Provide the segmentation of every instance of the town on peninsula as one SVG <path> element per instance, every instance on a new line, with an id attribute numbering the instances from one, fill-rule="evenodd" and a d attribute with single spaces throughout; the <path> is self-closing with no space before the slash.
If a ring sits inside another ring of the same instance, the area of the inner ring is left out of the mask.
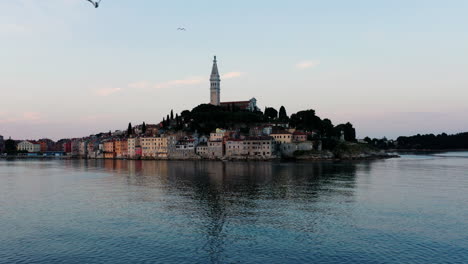
<path id="1" fill-rule="evenodd" d="M 265 107 L 263 111 L 257 106 L 257 99 L 221 102 L 221 81 L 216 55 L 213 62 L 210 78 L 210 101 L 206 104 L 201 104 L 191 110 L 187 110 L 174 114 L 172 110 L 158 123 L 144 123 L 134 126 L 129 123 L 127 129 L 100 133 L 81 138 L 63 139 L 56 142 L 46 138 L 38 140 L 5 140 L 0 135 L 0 153 L 6 152 L 1 156 L 30 157 L 61 157 L 95 159 L 130 159 L 199 160 L 203 159 L 214 160 L 262 160 L 285 159 L 308 160 L 362 159 L 394 157 L 369 145 L 370 141 L 356 140 L 356 130 L 350 122 L 334 126 L 330 119 L 321 119 L 312 109 L 300 111 L 289 116 L 284 106 L 279 107 L 279 111 L 272 107 Z"/>

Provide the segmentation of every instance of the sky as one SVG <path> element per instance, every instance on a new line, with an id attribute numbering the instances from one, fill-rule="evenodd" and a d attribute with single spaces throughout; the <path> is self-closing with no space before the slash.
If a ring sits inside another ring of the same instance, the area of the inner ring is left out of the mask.
<path id="1" fill-rule="evenodd" d="M 221 79 L 221 101 L 257 99 L 260 108 L 285 106 L 288 114 L 307 109 L 314 109 L 319 117 L 331 119 L 334 124 L 352 122 L 360 139 L 366 136 L 393 138 L 421 133 L 453 133 L 468 131 L 468 1 L 410 0 L 379 1 L 373 0 L 336 1 L 310 0 L 248 0 L 226 1 L 202 0 L 195 1 L 123 0 L 103 0 L 97 9 L 85 0 L 0 0 L 0 135 L 17 139 L 61 138 L 80 137 L 104 131 L 125 129 L 129 123 L 157 123 L 173 109 L 175 113 L 209 102 L 209 78 L 213 57 L 217 55 Z M 177 31 L 178 27 L 185 27 L 187 31 Z"/>

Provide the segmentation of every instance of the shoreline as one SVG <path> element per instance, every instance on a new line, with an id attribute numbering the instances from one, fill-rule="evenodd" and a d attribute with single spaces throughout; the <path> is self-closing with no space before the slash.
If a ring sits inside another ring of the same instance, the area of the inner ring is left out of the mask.
<path id="1" fill-rule="evenodd" d="M 23 160 L 114 160 L 155 161 L 208 161 L 231 162 L 329 162 L 352 161 L 362 161 L 381 160 L 393 158 L 399 158 L 400 155 L 380 154 L 378 155 L 365 155 L 351 156 L 339 158 L 327 156 L 326 155 L 322 156 L 301 156 L 293 158 L 272 158 L 268 159 L 254 158 L 240 158 L 218 159 L 202 159 L 204 158 L 197 159 L 193 158 L 181 159 L 160 159 L 136 158 L 138 159 L 130 158 L 88 158 L 65 156 L 60 157 L 52 156 L 0 156 L 0 160 L 16 160 L 14 159 Z"/>
<path id="2" fill-rule="evenodd" d="M 468 150 L 468 149 L 388 149 L 390 150 L 385 150 L 386 153 L 429 153 L 448 152 L 467 152 Z"/>

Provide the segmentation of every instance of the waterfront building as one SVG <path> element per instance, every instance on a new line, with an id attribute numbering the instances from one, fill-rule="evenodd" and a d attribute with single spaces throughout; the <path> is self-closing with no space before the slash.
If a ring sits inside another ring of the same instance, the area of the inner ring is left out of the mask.
<path id="1" fill-rule="evenodd" d="M 291 143 L 292 141 L 292 134 L 289 132 L 283 131 L 279 131 L 281 132 L 274 132 L 269 135 L 274 138 L 275 143 L 283 144 L 287 143 Z"/>
<path id="2" fill-rule="evenodd" d="M 112 159 L 116 157 L 115 152 L 115 144 L 114 140 L 110 140 L 103 143 L 104 151 L 104 158 L 107 159 Z"/>
<path id="3" fill-rule="evenodd" d="M 195 159 L 200 157 L 196 155 L 196 148 L 198 141 L 199 140 L 189 137 L 185 137 L 185 138 L 178 141 L 175 145 L 175 149 L 174 149 L 169 153 L 169 157 L 175 159 Z"/>
<path id="4" fill-rule="evenodd" d="M 100 156 L 101 152 L 99 148 L 100 142 L 99 140 L 91 140 L 93 141 L 89 141 L 87 145 L 87 157 L 90 158 L 97 158 Z"/>
<path id="5" fill-rule="evenodd" d="M 117 158 L 123 158 L 128 156 L 128 144 L 127 140 L 122 139 L 120 140 L 116 140 L 114 144 L 115 144 L 115 153 Z"/>
<path id="6" fill-rule="evenodd" d="M 30 153 L 36 153 L 41 151 L 41 145 L 36 142 L 28 141 L 20 141 L 22 142 L 18 143 L 17 148 L 18 151 L 26 151 Z"/>
<path id="7" fill-rule="evenodd" d="M 306 142 L 300 142 L 284 143 L 277 146 L 278 148 L 279 153 L 284 157 L 293 157 L 295 151 L 309 151 L 313 150 L 313 142 L 309 141 L 304 141 Z"/>
<path id="8" fill-rule="evenodd" d="M 81 140 L 79 143 L 79 156 L 83 158 L 86 158 L 88 153 L 88 146 L 87 148 L 88 142 L 85 140 Z"/>
<path id="9" fill-rule="evenodd" d="M 210 141 L 212 140 L 208 141 L 208 149 L 207 158 L 216 159 L 222 158 L 224 156 L 223 141 Z"/>
<path id="10" fill-rule="evenodd" d="M 230 158 L 231 157 L 254 157 L 269 158 L 273 157 L 273 140 L 271 137 L 263 136 L 257 137 L 247 137 L 244 139 L 230 139 L 226 141 L 226 157 Z"/>
<path id="11" fill-rule="evenodd" d="M 128 156 L 131 158 L 138 158 L 137 151 L 137 149 L 139 146 L 141 151 L 140 140 L 140 138 L 136 137 L 138 138 L 128 138 L 127 143 L 128 141 Z M 141 154 L 140 155 L 141 157 Z"/>
<path id="12" fill-rule="evenodd" d="M 200 157 L 207 158 L 209 156 L 208 153 L 208 147 L 207 142 L 200 142 L 196 147 L 196 154 L 200 156 Z"/>
<path id="13" fill-rule="evenodd" d="M 67 153 L 71 153 L 71 149 L 72 149 L 71 145 L 71 141 L 67 141 L 63 143 L 62 145 L 62 149 L 65 153 L 69 154 Z"/>
<path id="14" fill-rule="evenodd" d="M 169 137 L 142 137 L 141 139 L 142 157 L 147 158 L 167 158 L 169 149 L 168 147 L 169 143 Z"/>
<path id="15" fill-rule="evenodd" d="M 76 139 L 75 139 L 71 141 L 71 155 L 74 156 L 78 156 L 79 154 L 79 148 L 80 140 Z"/>

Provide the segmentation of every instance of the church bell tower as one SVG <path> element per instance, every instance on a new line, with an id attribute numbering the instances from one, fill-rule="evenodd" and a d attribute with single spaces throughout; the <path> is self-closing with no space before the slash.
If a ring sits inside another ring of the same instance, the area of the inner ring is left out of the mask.
<path id="1" fill-rule="evenodd" d="M 212 70 L 210 78 L 210 104 L 218 106 L 220 105 L 220 82 L 221 82 L 219 73 L 217 65 L 217 60 L 215 55 L 214 58 Z"/>

